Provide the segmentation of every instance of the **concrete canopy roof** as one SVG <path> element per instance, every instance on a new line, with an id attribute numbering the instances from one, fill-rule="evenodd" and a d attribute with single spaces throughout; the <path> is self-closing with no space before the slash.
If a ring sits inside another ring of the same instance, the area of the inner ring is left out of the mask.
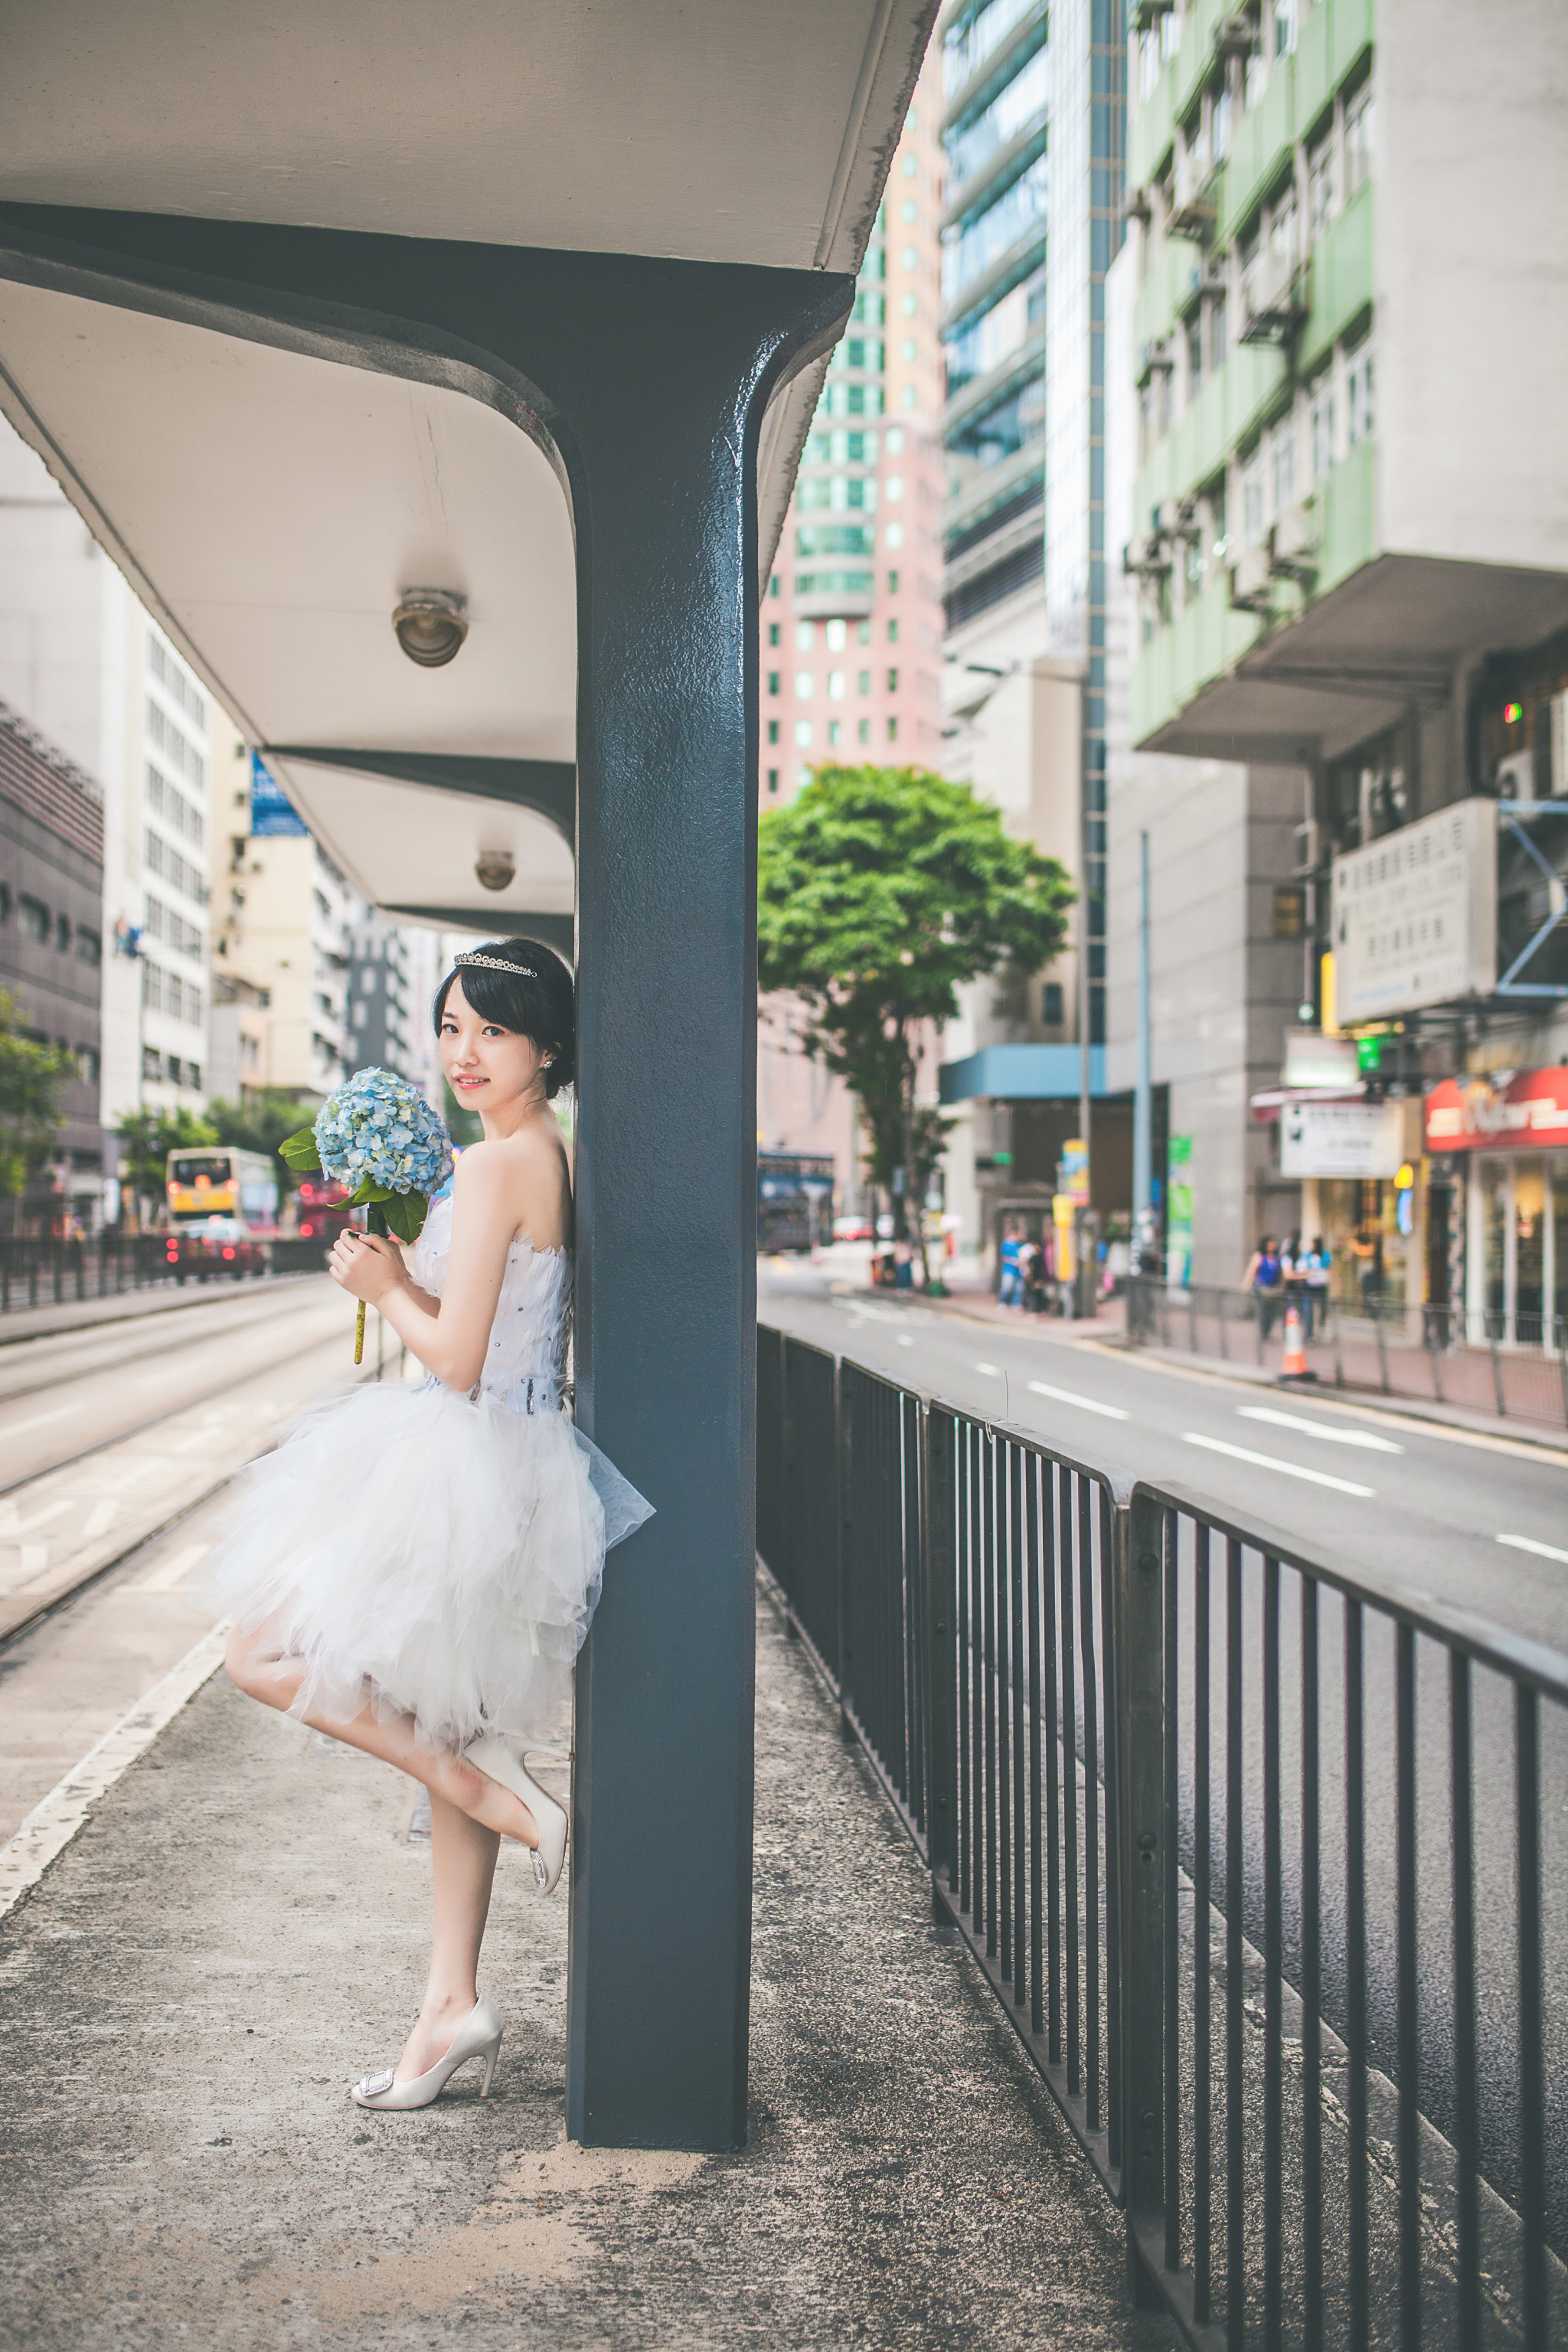
<path id="1" fill-rule="evenodd" d="M 331 855 L 376 903 L 503 928 L 533 913 L 564 922 L 573 906 L 572 860 L 562 822 L 575 751 L 575 557 L 570 506 L 554 453 L 468 392 L 384 373 L 117 301 L 113 285 L 64 292 L 0 252 L 0 402 L 214 693 L 256 744 L 311 751 L 270 761 Z M 129 14 L 100 0 L 65 0 L 45 13 L 5 7 L 6 73 L 0 93 L 0 202 L 852 274 L 860 264 L 934 13 L 931 0 L 808 0 L 784 10 L 730 0 L 625 0 L 522 9 L 510 0 L 327 11 L 298 0 L 258 13 L 226 0 Z M 759 540 L 763 568 L 771 562 L 825 360 L 774 393 L 759 448 Z M 448 667 L 419 669 L 398 648 L 389 616 L 405 590 L 439 586 L 467 598 L 470 635 Z M 493 898 L 473 881 L 474 859 L 488 846 L 510 850 L 518 877 Z M 434 782 L 419 760 L 457 762 Z"/>

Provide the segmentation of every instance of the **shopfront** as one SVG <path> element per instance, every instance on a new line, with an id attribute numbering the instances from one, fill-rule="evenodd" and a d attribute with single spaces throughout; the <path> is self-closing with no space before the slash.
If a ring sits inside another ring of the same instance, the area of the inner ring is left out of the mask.
<path id="1" fill-rule="evenodd" d="M 1302 1181 L 1301 1233 L 1309 1250 L 1321 1244 L 1330 1257 L 1330 1293 L 1347 1311 L 1362 1311 L 1374 1296 L 1393 1307 L 1419 1304 L 1423 1297 L 1421 1197 L 1418 1184 L 1415 1103 L 1400 1101 L 1330 1100 L 1285 1094 L 1280 1109 L 1279 1168 L 1283 1175 Z"/>
<path id="2" fill-rule="evenodd" d="M 1442 1189 L 1454 1302 L 1463 1301 L 1468 1338 L 1560 1349 L 1568 1339 L 1568 1066 L 1494 1077 L 1469 1077 L 1443 1083 L 1426 1098 L 1425 1121 L 1433 1201 Z"/>

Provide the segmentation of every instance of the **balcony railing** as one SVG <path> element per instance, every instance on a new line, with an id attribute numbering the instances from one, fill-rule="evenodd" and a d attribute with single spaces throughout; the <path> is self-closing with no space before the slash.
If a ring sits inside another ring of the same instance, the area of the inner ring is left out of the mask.
<path id="1" fill-rule="evenodd" d="M 1568 1855 L 1560 1800 L 1568 1758 L 1568 1659 L 1231 1519 L 1193 1496 L 1088 1462 L 764 1328 L 758 1335 L 758 1549 L 773 1587 L 930 1870 L 935 1913 L 961 1931 L 1010 2023 L 1125 2219 L 1131 2287 L 1164 2305 L 1195 2348 L 1451 2344 L 1544 2348 L 1568 2327 L 1567 1974 L 1560 1888 Z"/>

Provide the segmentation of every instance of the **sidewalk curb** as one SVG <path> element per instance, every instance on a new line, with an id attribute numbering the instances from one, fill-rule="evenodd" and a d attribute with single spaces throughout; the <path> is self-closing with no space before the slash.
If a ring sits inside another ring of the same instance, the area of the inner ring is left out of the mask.
<path id="1" fill-rule="evenodd" d="M 208 1681 L 223 1662 L 228 1625 L 220 1622 L 89 1749 L 86 1757 L 28 1813 L 16 1833 L 0 1851 L 0 1920 L 33 1889 L 87 1821 L 93 1804 L 151 1747 L 160 1733 Z"/>
<path id="2" fill-rule="evenodd" d="M 68 1299 L 32 1307 L 16 1307 L 0 1317 L 0 1349 L 44 1339 L 65 1336 L 161 1314 L 173 1314 L 202 1303 L 230 1303 L 319 1279 L 315 1273 L 300 1270 L 226 1288 L 214 1302 L 190 1298 L 179 1286 L 163 1284 L 98 1298 Z"/>

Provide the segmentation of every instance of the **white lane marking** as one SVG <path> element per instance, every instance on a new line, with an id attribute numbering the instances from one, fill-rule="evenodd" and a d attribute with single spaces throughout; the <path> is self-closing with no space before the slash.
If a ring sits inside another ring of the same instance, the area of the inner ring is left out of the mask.
<path id="1" fill-rule="evenodd" d="M 77 1506 L 72 1498 L 62 1498 L 44 1507 L 25 1518 L 15 1517 L 5 1525 L 4 1533 L 11 1538 L 29 1534 L 67 1514 Z"/>
<path id="2" fill-rule="evenodd" d="M 1001 1378 L 1005 1376 L 996 1366 L 988 1362 L 977 1361 L 973 1369 L 986 1376 Z"/>
<path id="3" fill-rule="evenodd" d="M 77 1409 L 73 1406 L 65 1406 L 10 1425 L 0 1431 L 0 1443 L 66 1417 Z"/>
<path id="4" fill-rule="evenodd" d="M 1237 1409 L 1240 1416 L 1305 1433 L 1331 1442 L 1394 1454 L 1401 1454 L 1405 1449 L 1396 1443 L 1359 1428 L 1329 1426 L 1299 1415 L 1263 1406 L 1243 1406 Z"/>
<path id="5" fill-rule="evenodd" d="M 221 1665 L 228 1626 L 220 1622 L 164 1676 L 89 1750 L 79 1765 L 29 1813 L 15 1836 L 0 1851 L 0 1917 L 41 1877 L 47 1868 L 80 1829 L 93 1804 L 147 1748 Z"/>
<path id="6" fill-rule="evenodd" d="M 1373 1488 L 1239 1446 L 1198 1433 L 1184 1433 L 1184 1441 L 1243 1462 L 1359 1497 L 1369 1498 L 1375 1494 Z"/>
<path id="7" fill-rule="evenodd" d="M 1123 1422 L 1131 1417 L 1130 1412 L 1126 1410 L 1081 1394 L 1058 1388 L 1036 1381 L 1027 1383 L 1030 1391 L 1056 1401 Z"/>
<path id="8" fill-rule="evenodd" d="M 47 1569 L 49 1550 L 47 1543 L 24 1543 L 20 1549 L 19 1570 L 23 1581 L 19 1589 L 25 1591 L 30 1580 L 39 1575 Z"/>
<path id="9" fill-rule="evenodd" d="M 141 1580 L 127 1590 L 141 1594 L 171 1592 L 178 1589 L 195 1568 L 212 1549 L 210 1542 L 197 1542 L 181 1547 Z"/>
<path id="10" fill-rule="evenodd" d="M 1502 1545 L 1568 1565 L 1568 1550 L 1549 1545 L 1535 1539 L 1510 1534 L 1500 1534 L 1496 1539 Z"/>
<path id="11" fill-rule="evenodd" d="M 95 1504 L 85 1523 L 82 1532 L 84 1540 L 92 1540 L 107 1533 L 120 1515 L 121 1505 L 118 1499 L 103 1499 Z"/>
<path id="12" fill-rule="evenodd" d="M 907 1347 L 913 1347 L 915 1343 L 912 1336 L 909 1334 L 898 1334 L 898 1344 Z"/>

